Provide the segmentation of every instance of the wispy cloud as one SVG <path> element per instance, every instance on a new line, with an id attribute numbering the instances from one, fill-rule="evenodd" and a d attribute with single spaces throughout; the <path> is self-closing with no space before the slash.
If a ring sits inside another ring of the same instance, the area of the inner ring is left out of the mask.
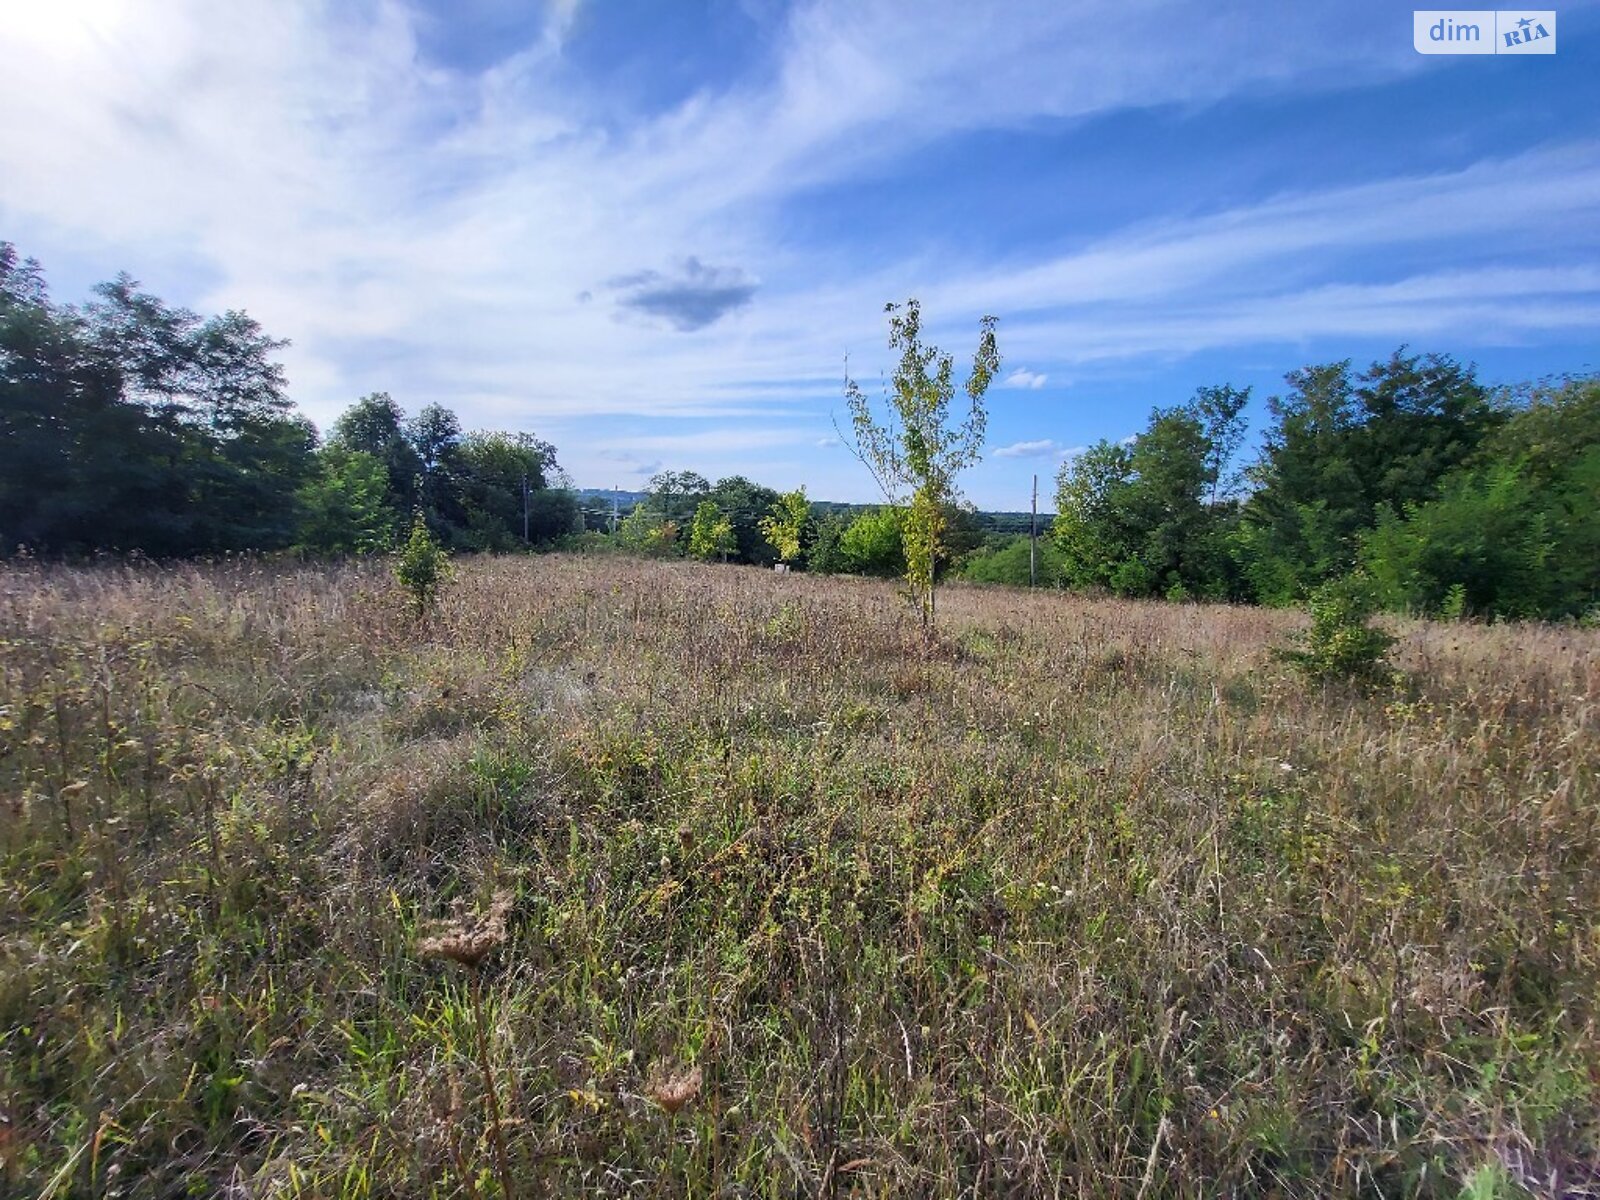
<path id="1" fill-rule="evenodd" d="M 945 2 L 914 23 L 891 3 L 813 3 L 796 9 L 773 39 L 774 68 L 721 94 L 702 93 L 619 134 L 604 130 L 557 53 L 572 29 L 574 5 L 555 4 L 545 38 L 479 75 L 429 67 L 419 53 L 414 12 L 396 0 L 351 9 L 282 2 L 215 6 L 188 0 L 135 11 L 109 0 L 101 26 L 85 31 L 71 15 L 10 22 L 1 34 L 0 157 L 12 164 L 0 213 L 11 228 L 81 244 L 144 275 L 200 264 L 211 285 L 191 303 L 244 306 L 294 343 L 288 361 L 297 394 L 322 419 L 368 388 L 387 384 L 485 412 L 676 412 L 742 379 L 813 376 L 847 348 L 881 342 L 875 317 L 885 296 L 905 294 L 905 268 L 876 261 L 842 279 L 807 273 L 806 255 L 760 218 L 775 200 L 961 129 L 1223 94 L 1249 80 L 1278 77 L 1291 47 L 1303 55 L 1302 70 L 1332 59 L 1388 71 L 1383 54 L 1363 59 L 1359 37 L 1320 38 L 1321 17 L 1291 14 L 1278 34 L 1278 56 L 1225 52 L 1249 33 L 1176 5 L 1140 0 L 1107 24 L 1085 5 L 1036 6 L 995 20 L 980 8 Z M 619 330 L 610 306 L 573 300 L 600 280 L 636 277 L 621 307 L 653 318 Z M 743 305 L 740 334 L 710 354 L 674 334 L 714 328 Z M 368 339 L 411 348 L 390 379 L 374 379 Z M 1132 38 L 1150 62 L 1135 80 L 1106 51 Z M 980 42 L 1012 65 L 1005 80 L 982 68 L 967 48 Z M 773 282 L 763 303 L 751 306 L 754 273 Z"/>
<path id="2" fill-rule="evenodd" d="M 611 448 L 625 452 L 660 454 L 687 461 L 698 456 L 705 457 L 805 445 L 811 440 L 806 430 L 793 427 L 742 424 L 679 433 L 609 434 L 607 441 Z"/>
<path id="3" fill-rule="evenodd" d="M 978 313 L 999 313 L 1009 389 L 1040 389 L 1089 365 L 1351 336 L 1521 341 L 1600 325 L 1600 146 L 1584 141 L 1399 177 L 1288 179 L 1281 194 L 1122 226 L 1061 251 L 1061 240 L 966 251 L 955 233 L 930 234 L 926 253 L 890 256 L 842 231 L 801 236 L 783 210 L 821 188 L 874 182 L 974 130 L 1034 129 L 1139 107 L 1199 108 L 1221 99 L 1358 84 L 1432 70 L 1387 23 L 1326 6 L 1287 6 L 1275 19 L 1273 54 L 1259 53 L 1260 24 L 1226 8 L 1131 0 L 1115 16 L 1082 2 L 990 7 L 935 0 L 912 22 L 889 0 L 813 0 L 775 20 L 751 69 L 624 123 L 574 77 L 571 54 L 590 13 L 569 0 L 553 0 L 540 35 L 481 72 L 435 65 L 418 45 L 424 17 L 402 0 L 331 6 L 295 0 L 175 0 L 150 7 L 103 0 L 92 28 L 72 5 L 22 5 L 0 25 L 1 229 L 54 268 L 62 255 L 77 274 L 127 267 L 169 298 L 203 308 L 243 307 L 293 345 L 286 355 L 294 396 L 323 424 L 360 393 L 387 387 L 411 407 L 434 400 L 456 407 L 466 425 L 571 430 L 562 458 L 578 473 L 613 470 L 587 443 L 595 418 L 743 420 L 746 444 L 689 433 L 677 444 L 627 443 L 636 462 L 763 454 L 791 464 L 845 457 L 793 429 L 836 395 L 845 352 L 866 378 L 889 363 L 881 311 L 885 299 L 918 294 L 941 345 L 967 345 Z M 1065 450 L 1050 439 L 1004 446 L 995 457 L 1047 457 Z"/>

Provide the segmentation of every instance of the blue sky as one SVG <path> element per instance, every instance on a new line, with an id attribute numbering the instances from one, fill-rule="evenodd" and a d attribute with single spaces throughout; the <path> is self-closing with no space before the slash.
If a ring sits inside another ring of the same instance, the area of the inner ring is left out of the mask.
<path id="1" fill-rule="evenodd" d="M 443 402 L 470 428 L 526 429 L 551 440 L 580 485 L 637 487 L 658 467 L 747 476 L 828 499 L 873 500 L 872 480 L 833 438 L 846 359 L 871 394 L 890 365 L 883 302 L 918 296 L 932 341 L 969 357 L 983 313 L 996 314 L 1005 369 L 990 397 L 989 453 L 966 478 L 967 495 L 984 508 L 1025 508 L 1034 471 L 1047 498 L 1063 457 L 1099 437 L 1122 438 L 1203 383 L 1251 385 L 1260 405 L 1294 366 L 1349 357 L 1365 364 L 1403 343 L 1473 361 L 1493 383 L 1600 367 L 1600 5 L 1559 7 L 1555 56 L 1421 56 L 1412 49 L 1412 8 L 1373 2 L 1026 4 L 630 0 L 204 3 L 199 0 L 14 0 L 0 19 L 0 235 L 43 261 L 62 299 L 123 268 L 166 299 L 206 311 L 242 306 L 283 338 L 293 397 L 322 426 L 364 392 L 386 389 L 409 409 Z"/>

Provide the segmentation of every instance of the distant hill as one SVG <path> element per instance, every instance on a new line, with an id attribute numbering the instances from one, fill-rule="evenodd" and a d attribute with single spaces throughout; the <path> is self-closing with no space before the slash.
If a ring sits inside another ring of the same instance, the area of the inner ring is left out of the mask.
<path id="1" fill-rule="evenodd" d="M 626 510 L 649 496 L 647 492 L 594 488 L 578 488 L 577 493 L 581 501 L 602 500 L 609 504 L 614 499 L 620 508 Z"/>
<path id="2" fill-rule="evenodd" d="M 1014 512 L 1010 511 L 990 512 L 979 511 L 978 516 L 980 524 L 990 532 L 1001 534 L 1027 534 L 1030 530 L 1032 515 L 1028 512 Z M 1037 516 L 1037 528 L 1042 534 L 1048 531 L 1055 514 L 1041 511 Z"/>
<path id="3" fill-rule="evenodd" d="M 1008 534 L 1025 534 L 1029 532 L 1031 516 L 1028 512 L 994 511 L 980 511 L 976 515 L 978 524 L 985 533 Z M 813 508 L 826 512 L 847 515 L 874 509 L 881 506 L 872 504 L 855 504 L 827 501 L 813 501 Z M 1038 526 L 1041 531 L 1045 531 L 1054 517 L 1053 513 L 1039 512 L 1038 517 Z"/>

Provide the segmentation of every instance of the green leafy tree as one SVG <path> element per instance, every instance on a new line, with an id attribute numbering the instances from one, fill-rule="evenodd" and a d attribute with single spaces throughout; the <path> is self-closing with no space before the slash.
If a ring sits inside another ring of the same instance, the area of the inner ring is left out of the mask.
<path id="1" fill-rule="evenodd" d="M 1130 522 L 1140 535 L 1135 554 L 1149 580 L 1146 594 L 1220 595 L 1224 590 L 1224 555 L 1219 534 L 1217 509 L 1206 501 L 1213 483 L 1214 448 L 1201 420 L 1190 407 L 1155 411 L 1146 431 L 1135 440 L 1129 459 L 1135 482 L 1125 498 Z"/>
<path id="2" fill-rule="evenodd" d="M 1361 562 L 1373 580 L 1377 598 L 1384 607 L 1424 614 L 1438 614 L 1449 601 L 1460 615 L 1539 616 L 1561 591 L 1552 571 L 1558 535 L 1536 490 L 1513 463 L 1453 475 L 1440 496 L 1427 504 L 1410 506 L 1403 516 L 1386 509 L 1376 527 L 1361 534 Z"/>
<path id="3" fill-rule="evenodd" d="M 463 437 L 453 453 L 453 468 L 463 522 L 461 544 L 481 550 L 506 550 L 524 546 L 524 501 L 528 510 L 527 540 L 532 543 L 547 543 L 571 531 L 575 518 L 575 502 L 561 492 L 561 503 L 552 509 L 552 497 L 546 495 L 548 478 L 557 470 L 554 446 L 527 433 L 473 432 Z"/>
<path id="4" fill-rule="evenodd" d="M 1232 510 L 1208 501 L 1226 458 L 1221 456 L 1196 405 L 1153 411 L 1148 427 L 1127 446 L 1102 441 L 1062 466 L 1058 481 L 1054 537 L 1065 561 L 1066 578 L 1077 586 L 1104 586 L 1125 595 L 1220 596 L 1228 592 L 1228 563 L 1224 535 Z"/>
<path id="5" fill-rule="evenodd" d="M 458 418 L 452 411 L 439 404 L 428 404 L 404 425 L 406 439 L 415 453 L 420 466 L 418 485 L 419 501 L 431 525 L 448 539 L 467 544 L 465 533 L 468 521 L 463 492 L 463 469 L 461 460 L 462 432 Z"/>
<path id="6" fill-rule="evenodd" d="M 795 563 L 801 556 L 802 539 L 810 513 L 810 506 L 803 487 L 794 491 L 782 494 L 772 504 L 770 514 L 760 519 L 760 529 L 778 556 L 779 561 L 788 564 Z"/>
<path id="7" fill-rule="evenodd" d="M 970 502 L 948 503 L 944 506 L 944 530 L 941 547 L 936 558 L 936 577 L 941 580 L 984 546 L 986 534 L 979 512 Z"/>
<path id="8" fill-rule="evenodd" d="M 123 549 L 138 545 L 126 517 L 143 510 L 154 527 L 169 504 L 169 463 L 182 454 L 173 429 L 152 430 L 141 409 L 124 401 L 120 373 L 91 347 L 87 322 L 76 313 L 51 302 L 42 267 L 34 260 L 21 260 L 11 244 L 0 242 L 0 552 L 11 552 L 21 545 L 47 553 L 68 553 L 100 547 Z"/>
<path id="9" fill-rule="evenodd" d="M 398 532 L 401 514 L 414 510 L 419 501 L 418 482 L 423 472 L 422 462 L 406 435 L 404 412 L 387 392 L 375 392 L 359 399 L 335 421 L 328 439 L 329 447 L 370 454 L 384 465 L 387 478 L 387 505 L 396 515 Z"/>
<path id="10" fill-rule="evenodd" d="M 1574 463 L 1600 444 L 1600 376 L 1581 376 L 1514 390 L 1509 398 L 1511 414 L 1507 422 L 1484 441 L 1477 462 L 1521 462 L 1536 485 L 1543 485 L 1570 469 Z"/>
<path id="11" fill-rule="evenodd" d="M 231 311 L 206 319 L 138 290 L 138 283 L 125 273 L 95 288 L 96 298 L 85 308 L 90 338 L 98 351 L 121 373 L 124 398 L 162 417 L 200 426 L 223 437 L 245 425 L 283 417 L 291 411 L 283 368 L 273 357 L 289 343 L 266 335 L 260 325 L 243 312 Z"/>
<path id="12" fill-rule="evenodd" d="M 623 549 L 660 558 L 678 553 L 679 524 L 644 503 L 634 507 L 619 523 L 617 538 Z"/>
<path id="13" fill-rule="evenodd" d="M 185 554 L 278 549 L 291 543 L 295 533 L 295 494 L 313 471 L 314 429 L 293 414 L 282 368 L 274 356 L 289 343 L 269 337 L 249 315 L 233 310 L 207 319 L 142 291 L 125 273 L 95 289 L 96 298 L 83 308 L 88 349 L 119 382 L 119 400 L 143 412 L 144 445 L 155 453 L 144 465 L 151 476 L 164 476 L 166 499 L 139 548 Z"/>
<path id="14" fill-rule="evenodd" d="M 1134 556 L 1138 535 L 1128 518 L 1123 498 L 1134 477 L 1129 447 L 1102 440 L 1064 463 L 1057 477 L 1056 516 L 1051 533 L 1063 556 L 1065 577 L 1074 587 L 1108 586 L 1118 566 Z"/>
<path id="15" fill-rule="evenodd" d="M 1322 581 L 1348 573 L 1356 560 L 1361 532 L 1375 526 L 1384 508 L 1400 511 L 1433 498 L 1447 474 L 1470 461 L 1484 439 L 1506 420 L 1506 411 L 1476 380 L 1471 370 L 1439 355 L 1409 356 L 1401 350 L 1356 376 L 1347 361 L 1304 368 L 1288 375 L 1289 393 L 1268 401 L 1273 424 L 1267 431 L 1262 456 L 1250 474 L 1255 487 L 1244 506 L 1233 552 L 1256 597 L 1269 603 L 1293 603 Z"/>
<path id="16" fill-rule="evenodd" d="M 843 539 L 850 523 L 840 512 L 824 512 L 813 519 L 806 528 L 803 545 L 806 569 L 811 572 L 822 574 L 835 574 L 850 571 L 851 565 L 843 545 Z"/>
<path id="17" fill-rule="evenodd" d="M 709 499 L 699 502 L 689 529 L 689 550 L 692 555 L 703 560 L 709 560 L 720 557 L 724 562 L 738 547 L 731 521 L 715 502 Z"/>
<path id="18" fill-rule="evenodd" d="M 535 546 L 545 546 L 553 544 L 564 538 L 583 531 L 583 516 L 577 494 L 569 487 L 554 488 L 548 487 L 531 493 L 529 500 L 529 537 Z"/>
<path id="19" fill-rule="evenodd" d="M 297 416 L 268 416 L 238 421 L 229 435 L 218 442 L 217 471 L 213 478 L 214 493 L 209 497 L 197 488 L 191 495 L 198 519 L 211 526 L 211 541 L 217 548 L 273 550 L 291 546 L 297 538 L 302 516 L 299 506 L 300 490 L 317 475 L 316 430 L 307 419 Z"/>
<path id="20" fill-rule="evenodd" d="M 736 475 L 717 480 L 708 497 L 716 502 L 732 524 L 737 545 L 733 557 L 740 561 L 757 565 L 769 565 L 774 559 L 773 551 L 762 532 L 760 521 L 779 497 L 774 489 L 755 483 L 744 476 Z"/>
<path id="21" fill-rule="evenodd" d="M 934 620 L 936 575 L 948 521 L 945 508 L 955 500 L 958 473 L 979 460 L 987 418 L 982 400 L 1000 364 L 993 316 L 981 318 L 978 346 L 964 388 L 968 401 L 967 414 L 955 423 L 950 412 L 956 391 L 953 357 L 921 342 L 921 307 L 914 298 L 903 305 L 888 304 L 890 348 L 901 352 L 887 400 L 888 411 L 882 423 L 874 416 L 870 401 L 853 380 L 847 377 L 845 387 L 853 434 L 852 451 L 868 467 L 890 504 L 907 510 L 902 532 L 906 581 L 927 625 Z"/>
<path id="22" fill-rule="evenodd" d="M 58 305 L 49 296 L 41 267 L 0 242 L 0 548 L 25 544 L 47 554 L 136 549 L 157 557 L 282 548 L 294 539 L 296 492 L 314 470 L 312 429 L 293 413 L 275 355 L 286 343 L 268 337 L 252 319 L 237 311 L 206 319 L 143 292 L 125 275 L 95 289 L 95 299 L 81 308 Z"/>
<path id="23" fill-rule="evenodd" d="M 1207 446 L 1205 464 L 1209 492 L 1208 503 L 1213 507 L 1236 495 L 1244 479 L 1233 467 L 1245 440 L 1247 428 L 1244 412 L 1250 398 L 1251 388 L 1238 389 L 1225 384 L 1199 387 L 1187 407 L 1199 424 Z"/>
<path id="24" fill-rule="evenodd" d="M 696 471 L 660 471 L 647 481 L 647 505 L 665 519 L 682 524 L 690 520 L 699 502 L 710 495 L 713 485 Z"/>
<path id="25" fill-rule="evenodd" d="M 1436 499 L 1381 512 L 1376 527 L 1361 534 L 1361 562 L 1374 581 L 1377 598 L 1384 607 L 1428 614 L 1516 618 L 1551 618 L 1583 614 L 1600 599 L 1600 433 L 1600 381 L 1586 379 L 1537 396 L 1484 444 L 1474 464 L 1447 475 Z"/>
<path id="26" fill-rule="evenodd" d="M 396 519 L 388 500 L 388 478 L 384 463 L 370 453 L 332 448 L 321 452 L 317 476 L 301 488 L 299 500 L 302 516 L 298 545 L 304 551 L 315 554 L 372 554 L 389 548 Z"/>

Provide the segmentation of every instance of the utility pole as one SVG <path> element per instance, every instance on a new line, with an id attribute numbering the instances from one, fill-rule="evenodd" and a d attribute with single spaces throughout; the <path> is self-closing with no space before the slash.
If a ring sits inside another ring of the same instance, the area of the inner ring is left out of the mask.
<path id="1" fill-rule="evenodd" d="M 1037 579 L 1037 472 L 1032 475 L 1032 500 L 1030 530 L 1030 588 L 1035 587 Z"/>
<path id="2" fill-rule="evenodd" d="M 529 543 L 529 504 L 530 500 L 529 491 L 529 476 L 524 472 L 522 479 L 524 531 L 524 538 L 525 544 Z"/>
<path id="3" fill-rule="evenodd" d="M 618 485 L 614 485 L 612 499 L 611 530 L 612 537 L 616 536 L 618 523 Z"/>

